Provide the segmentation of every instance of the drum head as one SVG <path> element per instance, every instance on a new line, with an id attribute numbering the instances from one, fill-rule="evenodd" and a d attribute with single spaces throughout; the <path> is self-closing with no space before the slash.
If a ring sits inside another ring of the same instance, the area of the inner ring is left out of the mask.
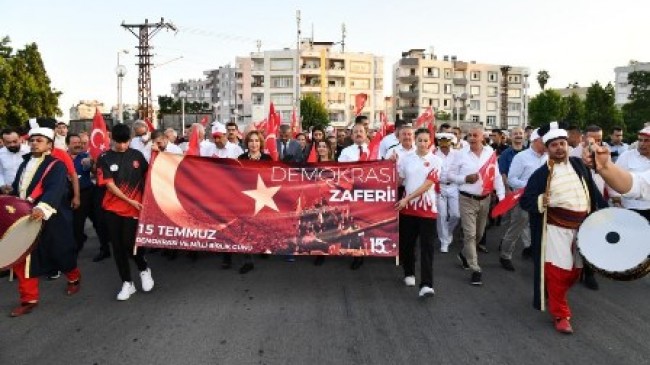
<path id="1" fill-rule="evenodd" d="M 620 208 L 606 208 L 590 215 L 580 227 L 578 234 L 578 246 L 581 253 L 590 264 L 601 270 L 620 273 L 637 268 L 645 263 L 650 253 L 650 226 L 645 218 L 635 212 Z"/>
<path id="2" fill-rule="evenodd" d="M 42 221 L 31 220 L 28 215 L 19 219 L 12 225 L 9 228 L 0 240 L 0 269 L 5 269 L 9 268 L 19 261 L 31 252 L 34 244 L 38 237 L 42 227 Z"/>

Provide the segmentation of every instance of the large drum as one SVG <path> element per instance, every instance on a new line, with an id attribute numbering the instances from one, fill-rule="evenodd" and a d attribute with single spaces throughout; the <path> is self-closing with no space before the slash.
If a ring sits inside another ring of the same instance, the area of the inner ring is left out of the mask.
<path id="1" fill-rule="evenodd" d="M 23 259 L 31 252 L 34 247 L 42 227 L 42 221 L 34 221 L 29 218 L 34 205 L 25 200 L 12 196 L 0 195 L 0 269 L 6 269 Z"/>
<path id="2" fill-rule="evenodd" d="M 578 234 L 578 248 L 588 263 L 596 271 L 611 279 L 625 281 L 639 279 L 650 272 L 650 225 L 646 219 L 637 213 L 626 209 L 618 208 L 606 208 L 590 215 L 580 227 Z"/>

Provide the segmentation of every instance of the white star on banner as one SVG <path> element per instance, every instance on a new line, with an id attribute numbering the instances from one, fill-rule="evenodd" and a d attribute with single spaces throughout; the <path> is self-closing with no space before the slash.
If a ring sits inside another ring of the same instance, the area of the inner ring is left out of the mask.
<path id="1" fill-rule="evenodd" d="M 259 174 L 258 175 L 257 186 L 255 190 L 241 191 L 246 195 L 255 200 L 255 209 L 254 216 L 258 214 L 260 210 L 264 208 L 265 206 L 279 212 L 279 210 L 274 200 L 273 201 L 273 196 L 280 190 L 281 186 L 271 187 L 267 187 Z"/>

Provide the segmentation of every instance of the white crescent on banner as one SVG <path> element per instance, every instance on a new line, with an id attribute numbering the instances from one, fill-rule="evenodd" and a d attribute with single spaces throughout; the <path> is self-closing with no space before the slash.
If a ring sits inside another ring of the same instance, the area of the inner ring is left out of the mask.
<path id="1" fill-rule="evenodd" d="M 196 219 L 184 209 L 176 194 L 175 185 L 175 178 L 179 165 L 185 156 L 181 155 L 166 153 L 160 153 L 153 163 L 151 174 L 151 180 L 150 184 L 153 197 L 161 210 L 171 220 L 180 227 L 195 228 L 205 228 L 196 224 Z M 220 231 L 235 221 L 233 220 L 227 223 L 218 225 L 216 229 Z"/>
<path id="2" fill-rule="evenodd" d="M 106 147 L 104 144 L 105 139 L 105 135 L 103 131 L 99 129 L 95 129 L 91 131 L 90 142 L 92 146 L 92 147 L 97 148 L 104 150 Z M 101 135 L 101 143 L 102 144 L 98 145 L 95 143 L 95 137 L 96 133 L 100 133 Z"/>

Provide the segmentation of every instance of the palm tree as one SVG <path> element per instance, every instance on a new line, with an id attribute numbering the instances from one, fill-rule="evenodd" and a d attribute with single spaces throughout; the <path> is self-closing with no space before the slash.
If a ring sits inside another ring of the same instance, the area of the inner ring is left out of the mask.
<path id="1" fill-rule="evenodd" d="M 550 77 L 549 72 L 545 70 L 541 70 L 538 72 L 537 79 L 541 89 L 544 90 L 545 86 L 546 85 L 548 80 Z"/>

